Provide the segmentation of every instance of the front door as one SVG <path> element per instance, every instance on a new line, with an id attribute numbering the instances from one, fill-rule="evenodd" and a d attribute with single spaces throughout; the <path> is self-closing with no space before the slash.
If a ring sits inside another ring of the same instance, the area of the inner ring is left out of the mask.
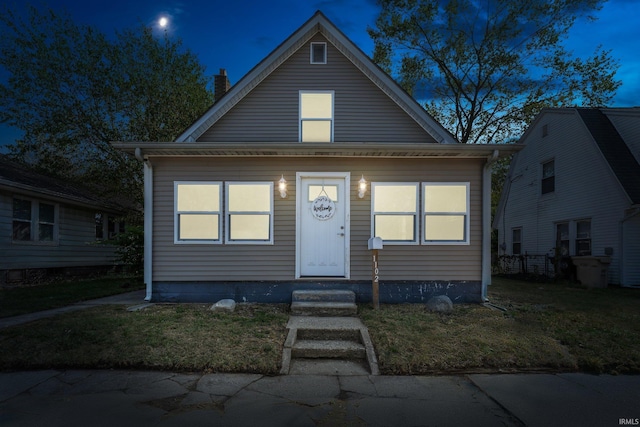
<path id="1" fill-rule="evenodd" d="M 347 253 L 349 233 L 348 226 L 348 215 L 349 203 L 345 191 L 348 180 L 348 174 L 327 173 L 323 175 L 315 173 L 311 176 L 299 175 L 298 182 L 299 194 L 297 202 L 298 212 L 298 259 L 299 277 L 347 277 L 348 261 Z"/>

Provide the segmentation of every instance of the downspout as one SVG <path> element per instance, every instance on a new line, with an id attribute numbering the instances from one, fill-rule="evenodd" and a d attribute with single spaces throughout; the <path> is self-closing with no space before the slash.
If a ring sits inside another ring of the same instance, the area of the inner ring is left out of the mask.
<path id="1" fill-rule="evenodd" d="M 151 301 L 152 297 L 152 254 L 153 220 L 153 169 L 150 159 L 144 159 L 141 148 L 135 148 L 135 157 L 143 163 L 144 171 L 144 280 L 146 287 L 146 292 L 145 301 Z"/>
<path id="2" fill-rule="evenodd" d="M 487 288 L 491 283 L 491 194 L 492 165 L 498 158 L 499 154 L 499 150 L 494 150 L 492 154 L 488 156 L 486 163 L 483 169 L 482 186 L 482 226 L 483 232 L 482 237 L 482 302 L 488 301 L 487 294 Z"/>

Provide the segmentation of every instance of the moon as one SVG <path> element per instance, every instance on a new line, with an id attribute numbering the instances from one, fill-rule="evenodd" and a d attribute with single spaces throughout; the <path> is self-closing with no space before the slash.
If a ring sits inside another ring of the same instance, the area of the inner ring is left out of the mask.
<path id="1" fill-rule="evenodd" d="M 166 28 L 168 24 L 168 20 L 167 18 L 163 16 L 158 21 L 159 26 L 162 28 Z"/>

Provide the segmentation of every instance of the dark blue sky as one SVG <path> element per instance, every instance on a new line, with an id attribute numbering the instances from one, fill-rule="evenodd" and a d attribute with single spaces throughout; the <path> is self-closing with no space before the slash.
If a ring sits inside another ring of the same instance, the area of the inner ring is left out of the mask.
<path id="1" fill-rule="evenodd" d="M 374 0 L 274 0 L 254 1 L 232 0 L 185 1 L 167 0 L 50 0 L 41 3 L 34 0 L 35 5 L 43 4 L 57 11 L 67 10 L 77 23 L 93 25 L 108 34 L 143 23 L 157 28 L 159 17 L 168 16 L 167 32 L 183 40 L 183 45 L 195 53 L 210 75 L 217 73 L 220 68 L 226 68 L 232 85 L 237 81 L 318 10 L 322 10 L 341 30 L 367 54 L 372 54 L 373 44 L 367 33 L 367 26 L 373 26 L 378 10 Z M 617 77 L 623 81 L 612 107 L 640 106 L 640 26 L 638 22 L 640 0 L 610 0 L 598 14 L 598 20 L 594 22 L 579 21 L 572 32 L 569 45 L 578 56 L 590 55 L 599 44 L 612 51 L 621 64 Z M 21 134 L 15 130 L 0 125 L 0 146 L 10 143 Z M 21 1 L 8 0 L 8 6 L 19 9 L 24 7 Z"/>

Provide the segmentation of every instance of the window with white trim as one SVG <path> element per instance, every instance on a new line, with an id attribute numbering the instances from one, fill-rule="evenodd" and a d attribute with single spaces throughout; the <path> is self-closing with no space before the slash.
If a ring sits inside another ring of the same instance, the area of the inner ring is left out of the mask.
<path id="1" fill-rule="evenodd" d="M 423 183 L 423 230 L 422 243 L 427 244 L 469 244 L 469 215 L 470 211 L 469 194 L 469 183 L 447 182 L 449 183 Z"/>
<path id="2" fill-rule="evenodd" d="M 300 142 L 333 142 L 334 91 L 299 91 L 299 134 Z"/>
<path id="3" fill-rule="evenodd" d="M 46 203 L 28 199 L 20 198 L 13 198 L 12 240 L 15 242 L 56 242 L 58 238 L 58 208 L 56 204 Z"/>
<path id="4" fill-rule="evenodd" d="M 226 182 L 226 243 L 273 243 L 273 182 Z"/>
<path id="5" fill-rule="evenodd" d="M 521 255 L 522 247 L 522 227 L 512 228 L 512 255 Z"/>
<path id="6" fill-rule="evenodd" d="M 175 216 L 174 220 L 175 242 L 206 243 L 221 243 L 221 200 L 222 182 L 181 182 L 175 181 L 174 186 Z"/>
<path id="7" fill-rule="evenodd" d="M 327 64 L 327 56 L 326 54 L 327 50 L 327 46 L 326 42 L 311 42 L 310 45 L 310 64 Z"/>
<path id="8" fill-rule="evenodd" d="M 384 244 L 417 244 L 418 183 L 394 183 L 376 182 L 371 184 L 372 202 L 372 236 L 383 238 Z"/>

